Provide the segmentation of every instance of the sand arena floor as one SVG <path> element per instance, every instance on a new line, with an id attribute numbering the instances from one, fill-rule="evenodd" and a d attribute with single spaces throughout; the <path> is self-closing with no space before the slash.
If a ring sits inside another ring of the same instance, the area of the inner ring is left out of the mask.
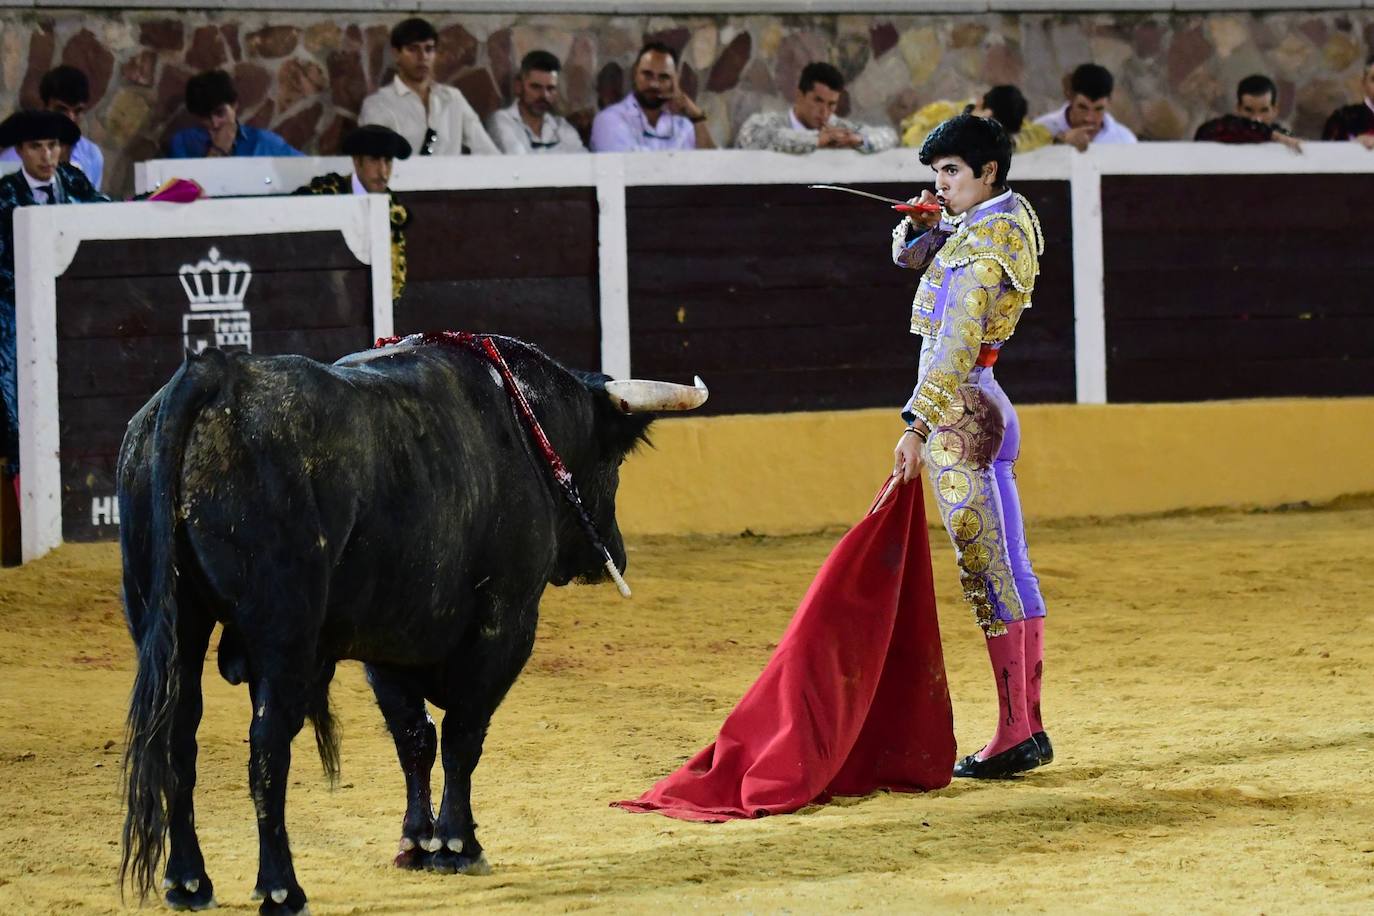
<path id="1" fill-rule="evenodd" d="M 404 798 L 392 748 L 356 663 L 342 667 L 333 692 L 344 735 L 342 785 L 328 789 L 307 735 L 298 742 L 288 813 L 297 868 L 315 913 L 670 911 L 740 912 L 935 911 L 1346 913 L 1374 911 L 1374 615 L 1374 502 L 1330 510 L 1211 515 L 1039 526 L 1031 544 L 1050 604 L 1045 710 L 1060 759 L 1017 784 L 956 784 L 931 796 L 873 796 L 750 823 L 695 825 L 610 809 L 608 800 L 635 795 L 702 745 L 758 671 L 836 533 L 791 538 L 655 539 L 632 543 L 633 602 L 621 602 L 610 588 L 550 590 L 533 659 L 493 723 L 475 788 L 477 815 L 494 873 L 485 879 L 405 873 L 390 868 Z M 66 547 L 39 563 L 0 575 L 0 913 L 120 912 L 114 878 L 121 813 L 116 781 L 132 654 L 117 605 L 117 551 L 104 545 Z M 257 844 L 246 782 L 247 693 L 220 682 L 209 665 L 197 804 L 201 838 L 222 909 L 249 914 Z M 936 538 L 936 566 L 961 753 L 978 749 L 996 711 L 981 639 L 958 600 L 949 548 Z"/>

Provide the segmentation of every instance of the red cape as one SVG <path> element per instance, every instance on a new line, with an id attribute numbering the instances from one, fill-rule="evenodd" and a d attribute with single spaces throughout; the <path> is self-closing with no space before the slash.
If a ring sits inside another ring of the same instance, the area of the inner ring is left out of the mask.
<path id="1" fill-rule="evenodd" d="M 879 789 L 926 792 L 950 783 L 956 746 L 933 590 L 928 535 L 920 483 L 904 484 L 842 538 L 818 573 L 766 668 L 723 724 L 715 741 L 638 799 L 612 803 L 632 813 L 655 812 L 680 819 L 712 822 L 790 812 L 837 795 L 863 795 Z"/>

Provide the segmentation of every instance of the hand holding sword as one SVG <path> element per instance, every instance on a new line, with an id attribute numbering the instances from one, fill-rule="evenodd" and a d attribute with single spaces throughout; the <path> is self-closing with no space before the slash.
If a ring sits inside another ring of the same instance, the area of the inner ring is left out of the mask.
<path id="1" fill-rule="evenodd" d="M 839 191 L 876 200 L 890 204 L 894 210 L 904 214 L 916 226 L 922 229 L 930 229 L 938 225 L 942 214 L 942 207 L 937 197 L 928 189 L 923 191 L 920 196 L 907 201 L 903 201 L 847 187 L 821 184 L 807 186 L 813 189 L 822 189 Z"/>

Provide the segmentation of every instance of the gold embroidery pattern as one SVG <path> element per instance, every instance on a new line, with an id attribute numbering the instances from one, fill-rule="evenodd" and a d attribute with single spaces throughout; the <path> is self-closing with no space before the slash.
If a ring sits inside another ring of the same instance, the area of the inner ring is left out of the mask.
<path id="1" fill-rule="evenodd" d="M 945 527 L 954 544 L 964 596 L 985 636 L 992 637 L 1006 632 L 1006 623 L 1024 618 L 1024 609 L 1014 585 L 997 487 L 991 468 L 1004 435 L 1004 419 L 992 401 L 975 387 L 967 384 L 958 388 L 959 416 L 954 423 L 936 429 L 927 446 L 929 475 Z"/>
<path id="2" fill-rule="evenodd" d="M 1023 196 L 1016 194 L 1015 199 L 1019 205 L 1009 212 L 996 212 L 983 217 L 977 223 L 962 226 L 946 243 L 935 260 L 945 269 L 962 267 L 981 259 L 996 262 L 1017 291 L 1029 294 L 1039 273 L 1039 257 L 1044 251 L 1043 235 L 1037 215 Z"/>

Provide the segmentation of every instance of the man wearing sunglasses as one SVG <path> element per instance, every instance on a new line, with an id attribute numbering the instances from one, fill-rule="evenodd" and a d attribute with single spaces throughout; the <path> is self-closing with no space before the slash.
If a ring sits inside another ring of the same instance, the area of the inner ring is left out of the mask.
<path id="1" fill-rule="evenodd" d="M 578 153 L 586 150 L 575 128 L 564 118 L 554 113 L 558 100 L 560 61 L 549 51 L 537 50 L 524 55 L 514 86 L 516 101 L 509 106 L 494 113 L 488 122 L 488 132 L 504 154 Z"/>
<path id="2" fill-rule="evenodd" d="M 628 152 L 715 148 L 704 113 L 682 90 L 677 75 L 677 55 L 669 46 L 653 41 L 643 47 L 636 59 L 633 76 L 633 91 L 622 100 L 602 110 L 594 119 L 590 146 L 594 152 Z"/>
<path id="3" fill-rule="evenodd" d="M 366 98 L 360 111 L 359 124 L 384 126 L 401 135 L 419 155 L 500 154 L 499 150 L 486 132 L 477 113 L 457 88 L 436 82 L 434 78 L 438 39 L 434 26 L 422 18 L 410 18 L 399 23 L 392 31 L 390 40 L 394 51 L 396 75 L 392 81 Z"/>
<path id="4" fill-rule="evenodd" d="M 43 109 L 63 115 L 79 128 L 90 101 L 89 81 L 84 72 L 70 65 L 61 65 L 46 73 L 40 81 L 39 93 Z M 100 147 L 82 135 L 73 146 L 63 148 L 62 160 L 81 169 L 94 188 L 98 189 L 101 185 L 103 173 L 103 154 Z M 11 146 L 0 155 L 0 161 L 20 161 L 19 150 Z"/>

